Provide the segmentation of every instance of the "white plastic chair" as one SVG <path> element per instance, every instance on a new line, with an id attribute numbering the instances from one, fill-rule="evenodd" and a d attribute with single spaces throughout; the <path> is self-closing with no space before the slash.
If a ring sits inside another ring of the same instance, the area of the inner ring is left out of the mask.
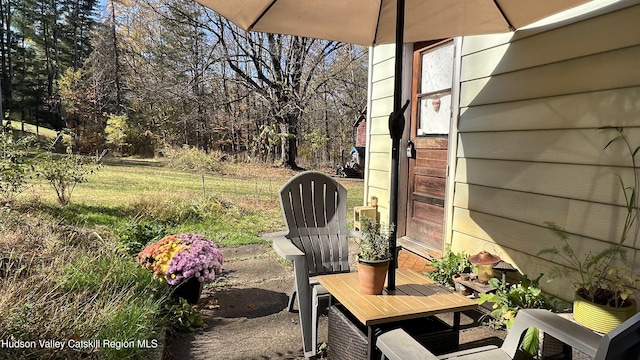
<path id="1" fill-rule="evenodd" d="M 317 281 L 316 276 L 350 271 L 349 262 L 348 236 L 358 236 L 357 232 L 347 231 L 347 192 L 345 188 L 327 175 L 313 171 L 306 171 L 293 177 L 280 189 L 280 199 L 283 216 L 287 225 L 287 231 L 263 236 L 273 242 L 273 248 L 283 258 L 293 262 L 295 278 L 288 306 L 289 311 L 293 311 L 293 305 L 297 294 L 299 315 L 302 332 L 305 357 L 317 355 L 317 338 L 318 316 L 321 311 L 320 298 L 329 299 L 329 294 Z"/>
<path id="2" fill-rule="evenodd" d="M 395 329 L 379 336 L 376 343 L 382 354 L 382 359 L 397 360 L 440 360 L 447 359 L 470 360 L 509 360 L 513 359 L 519 346 L 521 338 L 529 327 L 534 327 L 568 345 L 583 352 L 597 360 L 633 360 L 640 359 L 640 313 L 635 315 L 615 329 L 602 336 L 576 323 L 543 309 L 523 309 L 518 312 L 514 324 L 508 333 L 501 347 L 487 346 L 436 356 L 421 345 L 402 329 Z"/>

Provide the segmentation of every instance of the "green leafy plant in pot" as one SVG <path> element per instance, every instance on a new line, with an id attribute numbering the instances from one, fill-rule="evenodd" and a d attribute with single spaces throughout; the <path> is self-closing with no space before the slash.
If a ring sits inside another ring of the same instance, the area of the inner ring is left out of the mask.
<path id="1" fill-rule="evenodd" d="M 389 227 L 379 225 L 373 219 L 363 216 L 362 221 L 361 237 L 355 241 L 359 249 L 357 269 L 358 268 L 361 292 L 365 294 L 378 295 L 382 293 L 391 257 L 389 249 L 389 237 L 391 232 Z"/>
<path id="2" fill-rule="evenodd" d="M 634 291 L 633 286 L 635 282 L 626 266 L 626 248 L 622 246 L 629 236 L 633 227 L 637 227 L 638 207 L 637 191 L 639 182 L 635 157 L 640 147 L 633 149 L 622 127 L 607 127 L 601 129 L 617 131 L 617 136 L 608 142 L 604 149 L 616 142 L 622 142 L 627 150 L 630 157 L 633 171 L 634 181 L 633 186 L 626 186 L 622 178 L 618 175 L 625 202 L 626 213 L 620 237 L 616 243 L 596 253 L 588 252 L 583 256 L 579 256 L 569 242 L 569 235 L 565 229 L 552 222 L 544 222 L 548 227 L 561 241 L 563 245 L 560 249 L 554 247 L 540 251 L 539 255 L 559 256 L 575 272 L 567 272 L 565 267 L 559 266 L 553 268 L 549 278 L 569 277 L 577 289 L 573 306 L 574 316 L 577 322 L 593 330 L 605 333 L 610 331 L 635 314 L 637 305 L 633 297 Z"/>
<path id="3" fill-rule="evenodd" d="M 616 327 L 630 317 L 636 312 L 636 303 L 632 296 L 633 279 L 628 273 L 628 268 L 618 265 L 626 262 L 626 249 L 618 245 L 614 245 L 596 253 L 588 252 L 584 257 L 579 257 L 569 243 L 569 235 L 563 228 L 552 222 L 546 222 L 547 227 L 564 243 L 560 249 L 555 247 L 541 250 L 538 255 L 548 254 L 559 257 L 575 271 L 569 271 L 563 266 L 555 266 L 549 275 L 550 279 L 568 277 L 575 286 L 576 290 L 573 309 L 575 318 L 577 322 L 593 330 L 606 333 Z"/>

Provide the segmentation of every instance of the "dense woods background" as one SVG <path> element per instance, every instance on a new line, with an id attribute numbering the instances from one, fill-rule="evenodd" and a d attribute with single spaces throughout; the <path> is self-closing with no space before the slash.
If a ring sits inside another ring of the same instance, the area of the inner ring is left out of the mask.
<path id="1" fill-rule="evenodd" d="M 300 163 L 309 166 L 334 166 L 348 161 L 348 152 L 354 144 L 355 121 L 364 109 L 366 96 L 367 48 L 340 43 L 288 36 L 247 33 L 191 0 L 107 0 L 106 7 L 95 0 L 0 0 L 0 52 L 2 111 L 5 120 L 19 121 L 73 133 L 78 151 L 93 152 L 108 148 L 116 155 L 155 156 L 170 148 L 189 146 L 208 152 L 219 151 L 243 160 L 258 159 L 295 167 Z"/>

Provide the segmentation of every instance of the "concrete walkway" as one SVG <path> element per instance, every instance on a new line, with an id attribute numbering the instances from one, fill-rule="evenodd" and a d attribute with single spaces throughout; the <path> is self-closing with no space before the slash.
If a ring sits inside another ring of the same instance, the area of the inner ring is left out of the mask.
<path id="1" fill-rule="evenodd" d="M 174 339 L 169 340 L 165 352 L 165 360 L 189 359 L 194 360 L 303 359 L 301 330 L 297 313 L 291 313 L 285 310 L 293 281 L 293 270 L 280 261 L 269 245 L 245 245 L 245 246 L 222 248 L 225 255 L 224 271 L 214 286 L 208 285 L 204 290 L 198 305 L 207 325 L 203 330 Z M 469 327 L 461 332 L 461 343 L 472 347 L 477 340 L 487 339 L 491 342 L 499 344 L 504 335 L 504 331 L 494 331 L 485 326 L 477 326 L 475 320 L 463 314 L 462 325 Z M 327 317 L 323 316 L 319 323 L 319 345 L 327 341 Z"/>

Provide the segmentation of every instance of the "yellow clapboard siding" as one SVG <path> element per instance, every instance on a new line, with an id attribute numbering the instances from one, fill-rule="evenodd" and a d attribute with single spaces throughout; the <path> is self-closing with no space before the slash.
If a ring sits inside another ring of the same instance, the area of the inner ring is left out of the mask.
<path id="1" fill-rule="evenodd" d="M 369 158 L 370 161 L 369 166 L 370 169 L 383 171 L 388 172 L 390 167 L 391 157 L 389 153 L 385 152 L 379 152 L 375 153 L 370 153 Z"/>
<path id="2" fill-rule="evenodd" d="M 389 138 L 388 119 L 388 114 L 385 116 L 379 116 L 371 118 L 370 135 L 379 135 L 377 136 L 383 135 Z"/>
<path id="3" fill-rule="evenodd" d="M 603 146 L 617 133 L 597 131 L 601 126 L 623 126 L 634 147 L 640 145 L 640 68 L 637 63 L 640 58 L 640 5 L 619 4 L 593 13 L 584 13 L 574 20 L 533 27 L 508 34 L 464 37 L 462 47 L 460 116 L 453 207 L 451 239 L 452 250 L 472 254 L 484 250 L 494 252 L 532 278 L 541 273 L 548 273 L 558 260 L 538 257 L 539 250 L 561 243 L 544 225 L 544 221 L 554 221 L 572 233 L 571 241 L 579 255 L 602 250 L 619 239 L 625 214 L 623 194 L 617 174 L 630 186 L 633 182 L 633 174 L 621 142 L 604 151 Z M 545 277 L 541 283 L 542 289 L 572 301 L 574 288 L 571 281 L 560 278 L 548 284 Z M 640 268 L 640 241 L 632 238 L 627 242 L 629 263 L 637 275 Z"/>
<path id="4" fill-rule="evenodd" d="M 386 97 L 377 99 L 371 102 L 371 116 L 372 118 L 376 117 L 383 118 L 387 119 L 388 124 L 388 117 L 391 112 L 392 112 L 393 108 L 393 98 L 392 94 Z"/>
<path id="5" fill-rule="evenodd" d="M 384 45 L 380 45 L 373 47 L 373 64 L 379 63 L 395 56 L 395 44 L 386 44 Z"/>
<path id="6" fill-rule="evenodd" d="M 603 150 L 604 146 L 618 135 L 614 130 L 600 131 L 596 129 L 563 129 L 559 130 L 539 130 L 523 131 L 463 133 L 459 135 L 458 157 L 465 157 L 543 162 L 630 166 L 629 158 L 623 152 L 623 143 L 612 144 L 610 148 Z M 630 139 L 640 139 L 640 128 L 628 128 L 624 131 Z"/>
<path id="7" fill-rule="evenodd" d="M 539 194 L 458 183 L 456 187 L 454 202 L 455 207 L 461 208 L 527 223 L 542 225 L 546 221 L 552 221 L 563 227 L 569 232 L 605 241 L 616 242 L 620 237 L 626 214 L 626 208 L 618 206 L 564 198 Z M 624 244 L 631 245 L 631 238 Z"/>
<path id="8" fill-rule="evenodd" d="M 609 89 L 615 88 L 636 86 L 640 84 L 640 69 L 637 65 L 637 60 L 640 56 L 640 45 L 581 58 L 561 62 L 548 65 L 465 82 L 461 84 L 460 104 L 462 107 L 500 102 L 511 101 Z"/>
<path id="9" fill-rule="evenodd" d="M 454 231 L 478 238 L 497 243 L 503 248 L 514 249 L 535 256 L 543 249 L 552 247 L 561 244 L 557 237 L 548 229 L 544 226 L 533 225 L 505 218 L 459 208 L 454 208 Z M 569 241 L 580 258 L 590 252 L 598 252 L 609 247 L 612 243 L 571 234 Z"/>
<path id="10" fill-rule="evenodd" d="M 375 170 L 372 168 L 369 172 L 369 186 L 378 188 L 383 189 L 389 189 L 389 175 L 388 171 L 380 170 Z"/>
<path id="11" fill-rule="evenodd" d="M 622 11 L 618 11 L 593 19 L 588 22 L 579 22 L 560 28 L 555 31 L 545 32 L 516 41 L 487 49 L 487 50 L 468 55 L 463 58 L 461 80 L 464 81 L 499 74 L 599 53 L 640 44 L 640 26 L 636 23 L 640 16 L 640 6 L 636 6 Z M 583 41 L 586 33 L 590 34 L 589 41 Z M 595 27 L 601 31 L 589 31 Z"/>
<path id="12" fill-rule="evenodd" d="M 393 94 L 393 88 L 394 78 L 388 78 L 372 84 L 371 97 L 372 100 L 380 99 L 388 97 Z"/>
<path id="13" fill-rule="evenodd" d="M 371 153 L 377 152 L 386 153 L 390 151 L 391 144 L 391 140 L 388 134 L 376 134 L 370 136 L 369 148 Z"/>
<path id="14" fill-rule="evenodd" d="M 635 126 L 639 124 L 640 118 L 638 111 L 640 107 L 640 87 L 625 88 L 560 96 L 486 105 L 460 109 L 459 132 L 483 131 L 522 130 L 576 128 L 597 128 L 603 126 L 603 120 L 606 119 L 605 124 L 609 126 Z"/>
<path id="15" fill-rule="evenodd" d="M 375 64 L 372 72 L 372 77 L 369 81 L 375 82 L 394 77 L 395 64 L 394 57 L 386 60 L 379 63 Z"/>
<path id="16" fill-rule="evenodd" d="M 553 196 L 578 199 L 594 202 L 624 204 L 624 199 L 622 195 L 619 180 L 615 174 L 619 174 L 627 184 L 632 183 L 633 179 L 631 170 L 627 169 L 566 164 L 536 163 L 477 159 L 458 159 L 455 182 L 460 183 L 466 183 Z"/>
<path id="17" fill-rule="evenodd" d="M 463 57 L 473 53 L 486 50 L 509 42 L 513 38 L 514 34 L 512 33 L 505 33 L 501 34 L 478 35 L 470 36 L 464 36 L 461 49 L 461 53 Z"/>

